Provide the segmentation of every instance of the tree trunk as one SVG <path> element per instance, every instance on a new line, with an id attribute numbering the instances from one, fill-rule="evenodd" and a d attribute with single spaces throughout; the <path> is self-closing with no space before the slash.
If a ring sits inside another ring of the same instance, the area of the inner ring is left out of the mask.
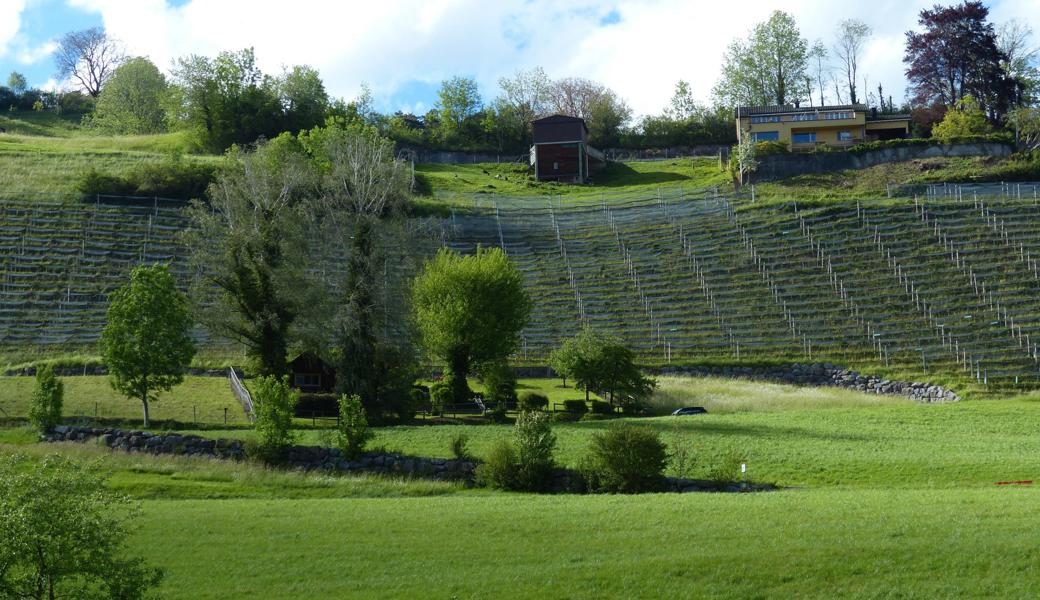
<path id="1" fill-rule="evenodd" d="M 150 424 L 149 417 L 149 407 L 148 403 L 147 392 L 142 393 L 143 415 L 143 427 L 148 428 Z"/>
<path id="2" fill-rule="evenodd" d="M 468 353 L 464 350 L 455 350 L 449 358 L 450 368 L 453 376 L 452 385 L 453 398 L 456 403 L 465 402 L 469 400 L 470 392 L 468 385 L 467 378 L 469 370 L 469 360 Z"/>
<path id="3" fill-rule="evenodd" d="M 585 402 L 588 403 L 590 399 L 590 395 L 589 386 L 586 384 L 584 388 L 585 394 Z"/>

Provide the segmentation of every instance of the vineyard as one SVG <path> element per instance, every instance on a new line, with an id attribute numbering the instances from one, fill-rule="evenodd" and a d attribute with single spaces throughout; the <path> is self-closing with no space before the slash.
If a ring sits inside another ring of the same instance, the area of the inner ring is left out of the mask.
<path id="1" fill-rule="evenodd" d="M 461 251 L 472 252 L 478 244 L 503 247 L 523 271 L 535 306 L 531 324 L 524 333 L 520 362 L 543 363 L 548 351 L 584 323 L 623 336 L 648 362 L 680 364 L 711 359 L 742 361 L 763 359 L 828 361 L 845 364 L 876 364 L 928 373 L 956 373 L 994 387 L 1035 387 L 1040 381 L 1040 213 L 1034 185 L 943 186 L 914 190 L 918 196 L 808 206 L 793 200 L 758 206 L 747 196 L 722 195 L 712 188 L 574 197 L 534 197 L 474 196 L 466 206 L 456 204 L 448 218 L 428 219 L 413 229 Z M 107 294 L 139 263 L 168 262 L 185 289 L 193 281 L 176 234 L 187 225 L 181 209 L 158 206 L 123 206 L 4 200 L 0 206 L 0 344 L 44 346 L 92 344 L 103 325 Z M 415 262 L 402 259 L 400 269 L 413 270 Z"/>

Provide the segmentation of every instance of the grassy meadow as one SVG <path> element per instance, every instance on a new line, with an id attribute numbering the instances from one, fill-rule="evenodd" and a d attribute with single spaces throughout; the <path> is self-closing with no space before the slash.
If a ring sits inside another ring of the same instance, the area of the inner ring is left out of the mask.
<path id="1" fill-rule="evenodd" d="M 781 491 L 751 494 L 655 494 L 635 496 L 546 496 L 471 490 L 452 484 L 371 476 L 341 476 L 187 458 L 114 453 L 92 444 L 42 445 L 24 428 L 0 430 L 0 451 L 39 456 L 56 450 L 96 463 L 110 474 L 109 486 L 141 502 L 130 547 L 168 571 L 161 592 L 166 598 L 218 598 L 260 594 L 272 598 L 328 597 L 585 598 L 646 597 L 879 597 L 1026 596 L 1040 581 L 1030 532 L 1040 498 L 1032 486 L 997 486 L 996 482 L 1034 479 L 1040 471 L 1040 404 L 1036 395 L 934 406 L 846 391 L 730 380 L 665 377 L 652 403 L 660 410 L 679 404 L 705 405 L 709 415 L 631 419 L 659 431 L 671 449 L 683 445 L 692 451 L 693 465 L 683 476 L 704 477 L 727 456 L 737 452 L 747 463 L 751 480 L 779 484 Z M 466 433 L 471 452 L 480 458 L 496 439 L 512 434 L 509 425 L 471 424 L 378 427 L 372 446 L 429 456 L 450 456 L 449 442 L 456 433 Z M 608 420 L 556 423 L 559 463 L 576 466 L 594 433 L 610 425 Z M 522 385 L 565 397 L 580 392 L 552 380 L 525 380 Z M 204 435 L 249 437 L 248 429 L 199 431 Z M 305 430 L 300 441 L 318 443 L 319 431 Z"/>

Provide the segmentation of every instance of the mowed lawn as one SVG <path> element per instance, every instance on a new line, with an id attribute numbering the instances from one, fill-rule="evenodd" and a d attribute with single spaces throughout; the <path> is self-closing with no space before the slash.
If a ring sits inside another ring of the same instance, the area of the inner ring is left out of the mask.
<path id="1" fill-rule="evenodd" d="M 248 422 L 240 406 L 232 394 L 227 379 L 222 377 L 187 376 L 182 384 L 167 392 L 160 393 L 157 401 L 150 403 L 150 416 L 155 422 L 170 421 L 223 424 L 225 407 L 229 424 L 242 424 Z M 63 412 L 66 418 L 74 419 L 79 417 L 108 419 L 137 420 L 142 418 L 142 406 L 140 400 L 131 400 L 113 390 L 106 376 L 70 376 L 60 378 L 65 384 L 64 407 Z M 0 417 L 16 418 L 28 416 L 31 393 L 36 380 L 32 376 L 0 377 Z"/>
<path id="2" fill-rule="evenodd" d="M 1032 489 L 987 488 L 975 490 L 919 490 L 795 491 L 775 493 L 620 496 L 555 496 L 471 494 L 417 499 L 147 501 L 133 548 L 168 570 L 163 592 L 169 598 L 665 598 L 837 598 L 1034 597 L 1040 582 L 1035 525 L 1040 493 Z"/>

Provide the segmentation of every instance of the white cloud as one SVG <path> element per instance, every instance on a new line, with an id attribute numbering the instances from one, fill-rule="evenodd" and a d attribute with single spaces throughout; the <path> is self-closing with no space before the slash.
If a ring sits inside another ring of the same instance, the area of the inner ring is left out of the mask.
<path id="1" fill-rule="evenodd" d="M 16 52 L 16 60 L 20 63 L 26 65 L 33 64 L 51 55 L 58 47 L 57 41 L 50 40 L 34 47 L 23 46 Z"/>
<path id="2" fill-rule="evenodd" d="M 132 52 L 148 56 L 162 68 L 169 68 L 175 58 L 191 53 L 213 55 L 220 51 L 254 47 L 260 67 L 272 73 L 287 65 L 308 64 L 319 69 L 331 95 L 353 98 L 367 81 L 379 103 L 391 97 L 408 81 L 434 82 L 458 74 L 476 77 L 488 97 L 497 94 L 497 79 L 518 69 L 541 65 L 551 77 L 582 76 L 603 81 L 627 99 L 637 114 L 657 113 L 666 105 L 677 79 L 687 79 L 701 101 L 708 101 L 726 45 L 778 8 L 793 13 L 805 38 L 831 45 L 838 22 L 846 18 L 862 18 L 876 31 L 859 68 L 875 92 L 878 81 L 898 102 L 905 88 L 902 61 L 903 32 L 916 27 L 916 14 L 934 0 L 876 0 L 855 11 L 847 4 L 824 0 L 773 1 L 745 0 L 736 11 L 732 4 L 666 0 L 602 2 L 582 0 L 561 3 L 550 0 L 466 0 L 350 2 L 294 0 L 288 10 L 282 0 L 193 0 L 179 7 L 168 6 L 164 0 L 68 0 L 74 6 L 99 12 L 109 33 L 123 40 Z M 1040 35 L 1040 0 L 1005 0 L 993 6 L 993 19 L 998 22 L 1014 16 L 1031 22 Z M 613 9 L 620 13 L 620 22 L 603 27 L 598 22 Z"/>
<path id="3" fill-rule="evenodd" d="M 21 14 L 25 7 L 25 0 L 4 0 L 0 2 L 0 57 L 4 57 L 7 54 L 9 46 L 18 34 L 21 26 Z"/>

